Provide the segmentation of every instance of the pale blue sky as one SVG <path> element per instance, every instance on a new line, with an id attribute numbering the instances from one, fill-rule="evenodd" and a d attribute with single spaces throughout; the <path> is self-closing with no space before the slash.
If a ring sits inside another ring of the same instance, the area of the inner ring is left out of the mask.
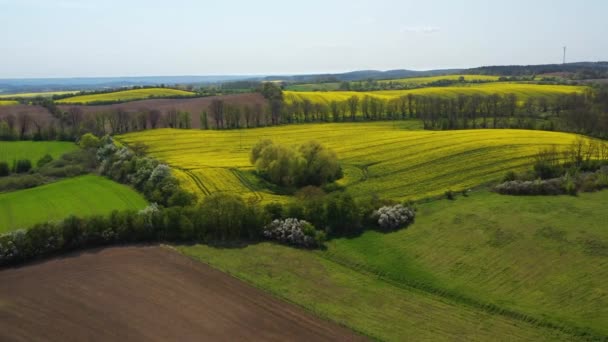
<path id="1" fill-rule="evenodd" d="M 329 0 L 279 1 L 111 0 L 0 0 L 0 78 L 42 77 L 178 75 L 268 74 L 338 72 L 362 69 L 411 69 L 456 68 L 503 64 L 536 64 L 561 62 L 562 46 L 568 45 L 568 61 L 589 61 L 608 60 L 608 0 L 513 0 L 505 1 L 473 0 L 395 1 L 371 0 L 333 1 Z"/>

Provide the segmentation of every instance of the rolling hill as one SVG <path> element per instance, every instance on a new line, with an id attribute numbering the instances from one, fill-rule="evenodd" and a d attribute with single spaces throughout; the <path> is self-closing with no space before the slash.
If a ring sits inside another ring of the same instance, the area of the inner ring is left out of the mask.
<path id="1" fill-rule="evenodd" d="M 63 219 L 71 215 L 76 215 L 80 217 L 101 214 L 107 214 L 114 210 L 131 209 L 135 210 L 144 208 L 147 203 L 142 196 L 129 187 L 95 175 L 86 175 L 67 179 L 33 188 L 0 194 L 0 234 L 21 228 L 26 228 L 38 223 Z"/>
<path id="2" fill-rule="evenodd" d="M 195 93 L 186 91 L 168 88 L 146 88 L 142 89 L 136 89 L 113 92 L 107 93 L 84 95 L 75 96 L 57 100 L 56 103 L 61 104 L 86 104 L 98 102 L 114 102 L 138 100 L 147 99 L 155 97 L 159 98 L 162 97 L 177 97 L 182 96 L 186 97 L 195 95 Z"/>
<path id="3" fill-rule="evenodd" d="M 524 130 L 489 130 L 425 131 L 420 129 L 420 121 L 406 121 L 397 123 L 387 122 L 363 123 L 308 124 L 241 130 L 217 131 L 161 129 L 128 134 L 118 138 L 127 144 L 142 143 L 148 146 L 148 153 L 172 166 L 186 188 L 201 194 L 207 194 L 219 191 L 227 191 L 268 201 L 286 198 L 254 174 L 248 157 L 251 147 L 261 139 L 271 139 L 282 144 L 297 144 L 311 140 L 317 140 L 336 151 L 344 169 L 345 177 L 337 182 L 346 187 L 355 197 L 363 197 L 375 194 L 381 197 L 399 200 L 416 199 L 442 194 L 447 190 L 462 190 L 487 182 L 501 179 L 507 170 L 520 170 L 529 166 L 535 153 L 543 146 L 568 146 L 577 136 L 573 134 L 552 132 Z"/>

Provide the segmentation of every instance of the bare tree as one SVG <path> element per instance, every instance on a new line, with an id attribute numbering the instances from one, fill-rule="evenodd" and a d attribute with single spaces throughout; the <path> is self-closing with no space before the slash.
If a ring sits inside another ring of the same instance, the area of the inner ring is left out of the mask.
<path id="1" fill-rule="evenodd" d="M 160 111 L 156 109 L 152 109 L 147 112 L 148 118 L 148 120 L 152 129 L 156 129 L 159 122 L 161 117 L 161 113 Z"/>
<path id="2" fill-rule="evenodd" d="M 31 119 L 28 113 L 26 112 L 20 112 L 17 117 L 17 122 L 19 129 L 19 139 L 23 139 L 29 128 L 31 123 Z"/>
<path id="3" fill-rule="evenodd" d="M 358 108 L 359 103 L 359 99 L 358 96 L 354 95 L 347 100 L 351 118 L 351 121 L 355 121 L 356 119 L 356 115 Z"/>
<path id="4" fill-rule="evenodd" d="M 212 99 L 210 106 L 210 110 L 212 117 L 215 122 L 215 125 L 217 129 L 223 128 L 224 126 L 224 100 L 215 99 L 213 101 Z"/>

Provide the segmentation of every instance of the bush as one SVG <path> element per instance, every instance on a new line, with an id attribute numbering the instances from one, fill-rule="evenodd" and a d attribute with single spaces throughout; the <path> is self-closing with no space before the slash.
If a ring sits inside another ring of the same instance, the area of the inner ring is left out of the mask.
<path id="1" fill-rule="evenodd" d="M 45 183 L 45 179 L 41 175 L 37 174 L 28 174 L 24 175 L 14 175 L 0 179 L 0 192 L 17 190 L 30 188 L 35 187 L 41 185 Z"/>
<path id="2" fill-rule="evenodd" d="M 306 221 L 293 218 L 288 218 L 284 220 L 276 219 L 266 226 L 263 233 L 266 238 L 278 241 L 284 243 L 308 248 L 321 246 L 325 239 L 325 234 L 321 231 L 317 231 L 311 224 Z"/>
<path id="3" fill-rule="evenodd" d="M 10 168 L 7 162 L 1 161 L 0 164 L 0 177 L 5 177 L 9 175 L 10 173 Z"/>
<path id="4" fill-rule="evenodd" d="M 275 144 L 269 140 L 262 140 L 253 147 L 250 154 L 250 161 L 255 167 L 258 173 L 273 183 L 286 187 L 312 185 L 319 186 L 331 182 L 342 177 L 342 171 L 339 165 L 337 157 L 335 153 L 316 142 L 309 142 L 302 145 L 295 149 Z"/>
<path id="5" fill-rule="evenodd" d="M 503 179 L 503 182 L 513 181 L 517 180 L 517 174 L 513 171 L 508 171 L 505 175 Z"/>
<path id="6" fill-rule="evenodd" d="M 566 194 L 567 192 L 565 186 L 564 178 L 553 178 L 555 179 L 528 181 L 509 181 L 498 185 L 493 189 L 500 194 L 515 195 L 553 195 Z"/>
<path id="7" fill-rule="evenodd" d="M 164 206 L 184 206 L 189 205 L 195 201 L 195 196 L 180 189 L 178 180 L 172 175 L 170 167 L 151 158 L 140 156 L 125 147 L 121 148 L 116 147 L 113 142 L 111 137 L 105 135 L 100 141 L 100 145 L 95 155 L 95 161 L 99 163 L 99 170 L 101 174 L 117 182 L 131 184 L 138 190 L 142 192 L 149 201 L 158 203 Z M 89 152 L 88 155 L 94 155 Z"/>
<path id="8" fill-rule="evenodd" d="M 244 202 L 242 198 L 232 194 L 224 193 L 216 193 L 209 196 L 205 197 L 198 209 L 198 221 L 201 225 L 202 231 L 205 238 L 209 240 L 218 240 L 253 239 L 260 236 L 261 228 L 263 227 L 262 216 L 255 207 L 250 207 Z"/>
<path id="9" fill-rule="evenodd" d="M 79 144 L 82 148 L 87 149 L 94 149 L 99 147 L 101 143 L 100 139 L 94 135 L 90 133 L 85 133 L 80 139 Z"/>
<path id="10" fill-rule="evenodd" d="M 26 173 L 30 171 L 32 167 L 32 164 L 30 160 L 26 159 L 21 159 L 23 160 L 18 160 L 15 165 L 15 172 L 18 173 Z"/>
<path id="11" fill-rule="evenodd" d="M 40 168 L 49 163 L 53 160 L 52 156 L 49 154 L 47 154 L 45 155 L 37 161 L 37 167 Z"/>
<path id="12" fill-rule="evenodd" d="M 387 231 L 392 230 L 409 225 L 413 221 L 415 217 L 415 213 L 414 209 L 410 207 L 406 207 L 400 204 L 392 206 L 384 206 L 380 208 L 373 213 L 373 217 L 376 221 L 378 226 L 383 230 Z"/>
<path id="13" fill-rule="evenodd" d="M 452 190 L 448 190 L 444 193 L 446 197 L 449 200 L 454 200 L 455 198 L 454 192 Z"/>

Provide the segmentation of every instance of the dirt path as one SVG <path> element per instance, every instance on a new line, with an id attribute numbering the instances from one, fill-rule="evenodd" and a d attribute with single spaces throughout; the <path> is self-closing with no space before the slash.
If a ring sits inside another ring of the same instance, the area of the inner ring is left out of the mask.
<path id="1" fill-rule="evenodd" d="M 191 260 L 169 249 L 160 247 L 116 247 L 89 251 L 18 268 L 0 271 L 0 341 L 32 341 L 39 340 L 62 341 L 105 341 L 118 340 L 141 341 L 199 341 L 203 340 L 248 341 L 254 340 L 299 341 L 346 340 L 363 339 L 344 328 L 317 318 L 295 306 L 276 299 L 238 280 L 205 265 Z"/>

